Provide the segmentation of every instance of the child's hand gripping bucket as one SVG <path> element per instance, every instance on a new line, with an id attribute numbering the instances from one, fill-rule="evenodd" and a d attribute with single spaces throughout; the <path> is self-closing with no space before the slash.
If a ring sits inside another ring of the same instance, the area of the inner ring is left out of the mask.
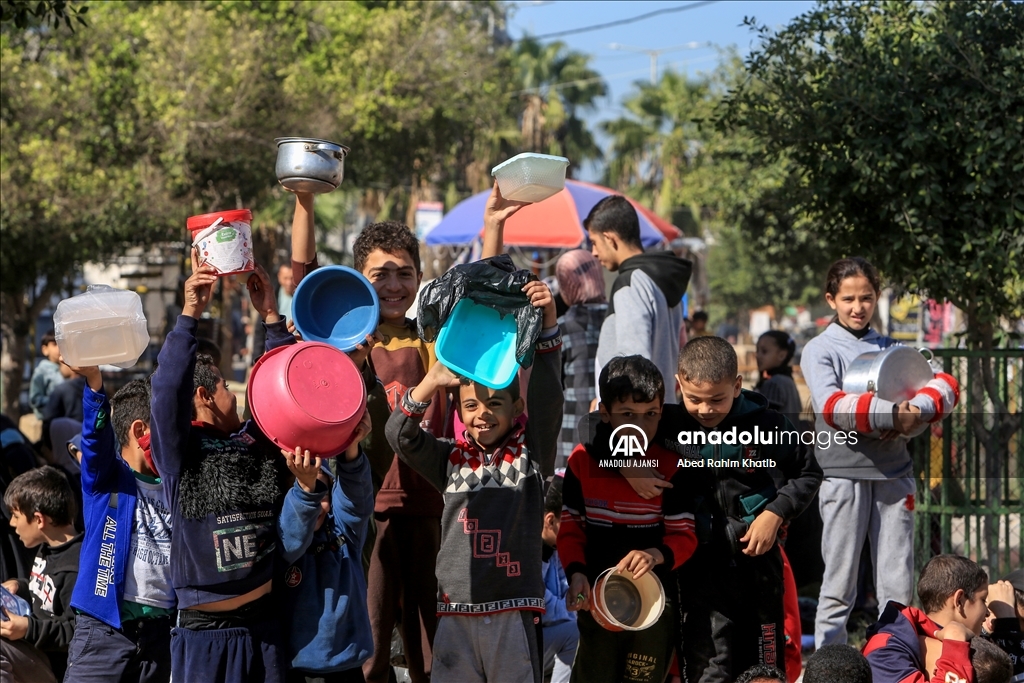
<path id="1" fill-rule="evenodd" d="M 638 579 L 634 579 L 629 571 L 620 572 L 614 566 L 601 573 L 597 578 L 592 590 L 592 603 L 591 616 L 605 629 L 611 631 L 637 631 L 647 629 L 656 623 L 663 613 L 666 600 L 664 589 L 659 579 L 653 572 L 649 571 Z"/>
<path id="2" fill-rule="evenodd" d="M 200 262 L 210 264 L 216 271 L 218 276 L 250 272 L 254 271 L 254 259 L 252 247 L 251 229 L 252 213 L 246 209 L 212 213 L 189 217 L 186 224 L 192 234 L 193 240 L 192 246 L 198 249 Z"/>

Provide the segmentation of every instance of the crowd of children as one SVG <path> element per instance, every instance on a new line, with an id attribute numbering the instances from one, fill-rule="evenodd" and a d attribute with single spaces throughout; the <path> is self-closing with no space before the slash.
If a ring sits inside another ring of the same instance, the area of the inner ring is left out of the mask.
<path id="1" fill-rule="evenodd" d="M 771 333 L 758 340 L 759 393 L 744 390 L 734 348 L 722 338 L 698 334 L 677 353 L 670 376 L 653 360 L 637 355 L 606 358 L 597 379 L 597 411 L 587 414 L 590 396 L 578 395 L 580 424 L 566 423 L 562 335 L 552 294 L 544 283 L 532 280 L 522 292 L 543 320 L 529 377 L 497 390 L 458 376 L 438 360 L 406 315 L 422 278 L 417 240 L 405 225 L 387 221 L 368 226 L 354 243 L 355 265 L 379 294 L 381 316 L 378 330 L 350 354 L 361 370 L 368 394 L 367 410 L 344 453 L 325 460 L 301 447 L 283 452 L 251 421 L 241 421 L 234 396 L 210 355 L 200 353 L 196 330 L 218 277 L 193 254 L 181 314 L 164 341 L 152 378 L 129 383 L 108 399 L 98 367 L 73 368 L 84 379 L 81 475 L 84 534 L 75 528 L 76 501 L 65 474 L 48 466 L 10 480 L 3 498 L 12 526 L 26 547 L 39 547 L 30 577 L 5 583 L 0 638 L 3 680 L 30 683 L 103 681 L 347 683 L 390 680 L 392 631 L 398 628 L 411 681 L 621 682 L 782 683 L 800 674 L 785 655 L 781 530 L 818 496 L 825 524 L 825 577 L 818 614 L 817 653 L 807 662 L 803 681 L 993 683 L 1024 679 L 1024 575 L 1019 571 L 990 586 L 986 572 L 966 558 L 943 554 L 928 561 L 916 586 L 921 609 L 911 607 L 914 480 L 904 441 L 884 437 L 816 454 L 803 443 L 728 440 L 724 435 L 786 432 L 801 410 L 788 368 L 796 347 L 790 337 Z M 893 344 L 868 326 L 880 286 L 876 271 L 861 259 L 844 259 L 830 270 L 825 296 L 837 321 L 805 349 L 802 361 L 821 429 L 907 433 L 955 403 L 955 385 L 947 381 L 900 405 L 841 393 L 843 371 L 856 355 Z M 598 578 L 611 567 L 635 580 L 655 575 L 664 590 L 664 610 L 645 630 L 608 630 L 596 616 Z M 594 261 L 578 254 L 559 273 L 581 359 L 605 305 Z M 862 654 L 843 644 L 861 548 L 869 540 L 884 608 Z M 259 265 L 247 283 L 250 301 L 265 325 L 267 350 L 298 343 L 266 273 Z M 293 223 L 290 290 L 317 266 L 312 195 L 298 195 Z M 501 225 L 517 208 L 494 192 L 486 218 L 489 250 L 500 250 Z M 625 430 L 643 441 L 649 466 L 634 468 L 617 461 L 615 435 Z M 575 390 L 593 384 L 592 369 L 574 359 Z M 27 615 L 17 614 L 17 595 L 31 603 Z"/>

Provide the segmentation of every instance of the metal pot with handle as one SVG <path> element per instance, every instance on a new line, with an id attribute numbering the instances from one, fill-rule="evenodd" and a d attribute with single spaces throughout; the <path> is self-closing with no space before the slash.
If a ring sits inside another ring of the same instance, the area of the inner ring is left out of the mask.
<path id="1" fill-rule="evenodd" d="M 896 345 L 877 351 L 868 352 L 860 355 L 848 366 L 843 381 L 843 391 L 848 394 L 860 394 L 872 392 L 879 398 L 899 404 L 914 397 L 936 374 L 924 353 L 932 354 L 927 349 L 919 350 L 912 347 Z M 905 436 L 913 436 L 922 432 L 924 426 Z"/>
<path id="2" fill-rule="evenodd" d="M 309 138 L 285 137 L 274 140 L 278 146 L 278 156 L 276 164 L 276 174 L 279 181 L 285 188 L 293 191 L 319 194 L 331 192 L 339 187 L 344 175 L 344 160 L 351 149 L 331 141 Z"/>

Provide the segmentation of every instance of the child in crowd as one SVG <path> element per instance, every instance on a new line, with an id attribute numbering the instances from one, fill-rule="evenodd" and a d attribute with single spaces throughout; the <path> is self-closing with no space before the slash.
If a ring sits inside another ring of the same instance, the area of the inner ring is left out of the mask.
<path id="1" fill-rule="evenodd" d="M 989 587 L 989 599 L 990 618 L 985 624 L 988 638 L 1009 655 L 1013 665 L 1013 683 L 1024 683 L 1024 569 L 1018 569 Z"/>
<path id="2" fill-rule="evenodd" d="M 752 667 L 736 678 L 735 683 L 786 683 L 786 675 L 774 667 L 762 665 Z"/>
<path id="3" fill-rule="evenodd" d="M 681 465 L 689 469 L 686 482 L 694 497 L 698 549 L 679 572 L 682 649 L 689 680 L 710 683 L 729 681 L 752 666 L 763 663 L 784 670 L 783 565 L 777 541 L 780 526 L 800 514 L 813 498 L 823 475 L 812 454 L 785 432 L 796 433 L 787 418 L 769 409 L 765 397 L 743 389 L 735 351 L 725 339 L 709 336 L 692 339 L 680 353 L 676 378 L 684 398 L 682 407 L 667 407 L 660 422 L 657 443 L 682 455 Z M 629 478 L 629 482 L 643 495 L 649 495 L 666 482 Z"/>
<path id="4" fill-rule="evenodd" d="M 563 340 L 562 359 L 563 365 L 562 372 L 565 397 L 563 423 L 555 467 L 563 468 L 578 442 L 577 425 L 580 419 L 587 415 L 596 396 L 595 362 L 601 329 L 607 310 L 603 272 L 599 261 L 588 251 L 579 249 L 567 252 L 558 259 L 555 269 L 560 292 L 569 308 L 558 320 Z"/>
<path id="5" fill-rule="evenodd" d="M 435 363 L 422 382 L 404 394 L 386 426 L 387 438 L 399 456 L 444 494 L 441 547 L 437 560 L 439 625 L 435 639 L 431 681 L 435 683 L 485 681 L 542 681 L 543 654 L 539 644 L 540 615 L 544 610 L 544 585 L 540 569 L 544 474 L 551 474 L 561 420 L 563 397 L 560 378 L 560 343 L 553 299 L 546 285 L 535 280 L 523 288 L 532 305 L 543 309 L 543 327 L 528 387 L 529 421 L 518 420 L 524 409 L 517 377 L 507 388 L 493 389 L 460 379 L 441 363 Z M 420 424 L 438 391 L 450 388 L 458 389 L 458 411 L 466 430 L 455 439 L 437 439 Z"/>
<path id="6" fill-rule="evenodd" d="M 277 543 L 276 515 L 285 492 L 287 471 L 279 451 L 253 422 L 240 422 L 235 397 L 209 356 L 197 354 L 196 328 L 218 278 L 211 266 L 199 264 L 197 252 L 192 250 L 193 273 L 186 282 L 183 311 L 160 351 L 157 370 L 152 379 L 152 455 L 172 512 L 171 576 L 180 612 L 171 636 L 172 671 L 176 680 L 280 683 L 286 675 L 278 617 L 271 596 L 274 556 Z M 276 310 L 276 300 L 266 272 L 259 265 L 247 283 L 251 303 L 266 323 L 268 349 L 295 342 Z"/>
<path id="7" fill-rule="evenodd" d="M 666 676 L 674 648 L 675 598 L 668 590 L 664 612 L 655 624 L 641 631 L 609 632 L 588 613 L 593 606 L 591 591 L 597 576 L 610 567 L 629 572 L 637 579 L 652 570 L 671 588 L 670 573 L 689 559 L 697 544 L 692 506 L 683 483 L 686 472 L 677 466 L 677 458 L 654 443 L 648 447 L 643 457 L 658 461 L 658 470 L 672 485 L 662 496 L 641 499 L 615 467 L 603 466 L 600 461 L 612 459 L 609 441 L 616 433 L 635 436 L 642 432 L 644 443 L 653 441 L 664 404 L 665 384 L 657 365 L 640 355 L 612 358 L 601 371 L 599 385 L 601 423 L 591 444 L 578 446 L 570 457 L 563 490 L 563 514 L 558 539 L 563 565 L 571 583 L 566 598 L 569 610 L 583 610 L 578 617 L 580 644 L 571 679 L 581 683 L 614 682 L 634 679 L 638 670 L 645 672 L 645 680 L 660 681 Z"/>
<path id="8" fill-rule="evenodd" d="M 986 572 L 966 557 L 946 554 L 933 557 L 923 568 L 916 587 L 923 610 L 891 601 L 887 604 L 877 623 L 869 627 L 864 652 L 873 672 L 875 683 L 899 683 L 914 681 L 944 683 L 951 680 L 973 682 L 974 672 L 971 662 L 969 641 L 980 633 L 987 614 L 988 578 Z M 941 641 L 941 648 L 932 662 L 927 660 L 924 641 L 927 636 Z"/>
<path id="9" fill-rule="evenodd" d="M 27 617 L 4 612 L 0 617 L 0 671 L 11 675 L 16 682 L 37 683 L 63 679 L 68 661 L 68 649 L 75 630 L 75 615 L 71 608 L 72 593 L 79 571 L 79 560 L 83 537 L 72 525 L 75 514 L 73 495 L 66 476 L 54 467 L 47 466 L 24 473 L 14 478 L 5 493 L 3 502 L 11 512 L 10 524 L 26 547 L 38 547 L 30 579 L 11 579 L 3 587 L 31 603 L 32 611 Z"/>
<path id="10" fill-rule="evenodd" d="M 545 497 L 544 518 L 541 535 L 543 541 L 541 570 L 545 586 L 545 612 L 542 618 L 545 674 L 551 670 L 551 683 L 568 683 L 579 639 L 576 613 L 567 609 L 565 599 L 569 586 L 557 550 L 557 542 L 563 505 L 562 493 L 565 471 L 557 470 L 555 476 L 550 480 Z"/>
<path id="11" fill-rule="evenodd" d="M 796 351 L 796 343 L 788 333 L 780 330 L 771 330 L 761 335 L 756 346 L 756 358 L 760 378 L 753 389 L 767 398 L 770 408 L 785 415 L 794 425 L 798 424 L 802 406 L 796 385 L 792 378 L 792 368 L 790 364 Z"/>
<path id="12" fill-rule="evenodd" d="M 40 350 L 43 357 L 33 371 L 30 382 L 29 403 L 36 417 L 42 420 L 43 413 L 53 389 L 64 381 L 59 362 L 60 352 L 54 336 L 54 330 L 49 330 L 42 338 L 40 344 Z"/>
<path id="13" fill-rule="evenodd" d="M 873 678 L 871 668 L 864 656 L 855 648 L 845 645 L 836 644 L 825 646 L 813 654 L 808 660 L 804 675 L 804 683 L 836 683 L 841 681 L 845 683 L 872 683 Z"/>
<path id="14" fill-rule="evenodd" d="M 928 421 L 936 421 L 955 407 L 958 391 L 956 380 L 942 372 L 912 399 L 896 404 L 869 393 L 855 395 L 842 392 L 845 371 L 858 355 L 894 346 L 897 342 L 869 327 L 882 288 L 877 270 L 863 258 L 848 258 L 832 263 L 825 283 L 825 299 L 837 315 L 823 333 L 806 343 L 800 365 L 812 397 L 818 441 L 827 436 L 829 447 L 819 449 L 818 458 L 825 475 L 819 494 L 819 505 L 824 529 L 822 549 L 825 569 L 819 600 L 815 631 L 816 647 L 847 642 L 846 625 L 856 597 L 859 562 L 866 539 L 869 544 L 880 606 L 892 601 L 907 605 L 912 596 L 914 567 L 912 538 L 914 529 L 913 511 L 916 487 L 906 441 L 897 436 L 911 433 Z"/>
<path id="15" fill-rule="evenodd" d="M 369 517 L 373 509 L 372 485 L 368 460 L 362 452 L 358 442 L 370 432 L 370 417 L 365 413 L 350 445 L 342 454 L 325 462 L 298 447 L 294 453 L 281 451 L 297 480 L 286 496 L 280 516 L 281 557 L 286 568 L 281 576 L 280 603 L 283 612 L 289 663 L 288 681 L 292 683 L 364 683 L 362 664 L 370 657 L 373 645 L 366 605 L 366 583 L 360 558 Z"/>
<path id="16" fill-rule="evenodd" d="M 86 378 L 81 468 L 86 529 L 81 558 L 81 579 L 76 584 L 71 603 L 78 613 L 75 633 L 71 645 L 66 682 L 107 681 L 169 682 L 170 678 L 170 632 L 176 600 L 170 573 L 171 528 L 170 507 L 150 453 L 150 427 L 151 395 L 148 381 L 129 381 L 109 402 L 104 391 L 102 374 L 96 366 L 75 369 Z"/>
<path id="17" fill-rule="evenodd" d="M 419 338 L 415 321 L 404 317 L 415 300 L 422 277 L 418 240 L 408 227 L 390 220 L 365 227 L 353 245 L 355 268 L 368 279 L 379 296 L 381 317 L 372 348 L 363 344 L 351 357 L 360 365 L 368 386 L 368 406 L 375 428 L 364 445 L 370 461 L 375 495 L 374 518 L 368 535 L 369 559 L 367 598 L 374 648 L 363 668 L 367 683 L 385 683 L 389 680 L 392 634 L 397 622 L 412 683 L 429 682 L 431 648 L 437 626 L 436 607 L 437 583 L 433 567 L 440 547 L 442 499 L 437 490 L 398 457 L 384 435 L 384 426 L 406 390 L 420 383 L 436 360 L 432 346 Z M 318 266 L 313 217 L 313 194 L 298 193 L 292 228 L 292 269 L 295 285 Z M 438 393 L 423 419 L 423 424 L 434 436 L 443 436 L 447 403 L 444 393 Z"/>

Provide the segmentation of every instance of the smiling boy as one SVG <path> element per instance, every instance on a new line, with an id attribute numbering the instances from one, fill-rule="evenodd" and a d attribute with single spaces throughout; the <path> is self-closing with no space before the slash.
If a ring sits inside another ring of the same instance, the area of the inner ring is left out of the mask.
<path id="1" fill-rule="evenodd" d="M 684 461 L 705 464 L 690 470 L 687 483 L 694 497 L 697 536 L 700 544 L 693 556 L 679 571 L 682 646 L 689 680 L 711 683 L 730 681 L 753 665 L 764 664 L 784 669 L 783 650 L 784 639 L 782 559 L 776 542 L 780 526 L 800 514 L 812 499 L 823 477 L 812 453 L 798 444 L 780 443 L 776 438 L 771 445 L 752 444 L 754 432 L 775 434 L 794 429 L 784 416 L 768 409 L 766 398 L 743 389 L 736 353 L 727 341 L 716 336 L 693 338 L 680 353 L 676 378 L 682 393 L 682 406 L 665 405 L 655 442 L 678 453 Z M 735 443 L 723 435 L 734 430 L 740 436 Z M 639 492 L 642 483 L 631 477 L 630 482 Z M 748 445 L 742 445 L 744 435 L 749 435 Z"/>
<path id="2" fill-rule="evenodd" d="M 404 394 L 386 426 L 386 434 L 396 453 L 444 495 L 441 545 L 436 564 L 439 623 L 435 640 L 431 679 L 434 683 L 480 681 L 542 681 L 543 654 L 539 647 L 540 613 L 544 611 L 544 585 L 540 571 L 543 475 L 551 473 L 561 421 L 563 399 L 560 377 L 560 342 L 553 299 L 546 285 L 535 281 L 523 287 L 532 304 L 543 309 L 543 327 L 527 392 L 532 415 L 525 425 L 518 419 L 525 409 L 517 376 L 507 388 L 495 389 L 462 380 L 438 362 L 420 383 Z M 423 417 L 440 390 L 458 388 L 458 411 L 466 430 L 455 439 L 438 439 L 420 426 Z M 520 644 L 516 647 L 498 646 L 505 642 Z"/>
<path id="3" fill-rule="evenodd" d="M 380 303 L 380 318 L 372 349 L 361 345 L 351 357 L 360 364 L 369 389 L 367 403 L 374 427 L 364 446 L 370 462 L 375 499 L 374 517 L 367 534 L 368 564 L 367 603 L 374 642 L 374 653 L 362 668 L 368 683 L 385 683 L 389 680 L 392 635 L 397 622 L 412 683 L 428 683 L 432 644 L 437 624 L 435 612 L 437 585 L 433 567 L 440 545 L 440 521 L 443 502 L 438 491 L 395 455 L 384 434 L 384 425 L 407 389 L 420 383 L 436 360 L 432 345 L 419 339 L 415 321 L 406 318 L 406 312 L 414 303 L 422 277 L 418 243 L 412 231 L 400 222 L 386 221 L 367 225 L 353 243 L 354 265 L 372 284 Z M 317 266 L 312 194 L 298 193 L 292 227 L 292 271 L 296 285 Z M 447 405 L 444 393 L 438 393 L 423 418 L 423 426 L 436 436 L 442 436 Z"/>

